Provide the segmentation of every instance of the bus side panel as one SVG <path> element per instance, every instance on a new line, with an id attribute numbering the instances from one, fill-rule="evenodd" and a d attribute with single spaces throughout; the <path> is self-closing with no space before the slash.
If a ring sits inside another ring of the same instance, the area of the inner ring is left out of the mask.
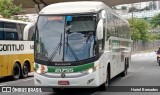
<path id="1" fill-rule="evenodd" d="M 2 54 L 3 57 L 1 57 L 0 58 L 3 58 L 4 60 L 7 64 L 5 64 L 5 67 L 8 69 L 4 69 L 6 70 L 5 76 L 9 76 L 12 75 L 13 69 L 13 67 L 16 62 L 20 64 L 21 65 L 21 69 L 22 68 L 25 61 L 29 61 L 31 70 L 29 71 L 33 71 L 34 60 L 33 47 L 33 43 L 34 45 L 33 41 L 2 41 L 3 50 L 2 52 L 3 56 Z M 8 56 L 6 57 L 4 58 L 4 56 Z M 8 49 L 3 48 L 5 47 Z M 4 73 L 4 70 L 3 71 L 2 73 Z"/>
<path id="2" fill-rule="evenodd" d="M 11 64 L 9 65 L 8 66 L 8 75 L 12 75 L 13 69 L 13 67 L 16 62 L 19 63 L 20 63 L 21 67 L 21 70 L 23 66 L 25 61 L 28 61 L 30 64 L 30 70 L 32 73 L 33 69 L 34 61 L 34 57 L 33 53 L 30 54 L 21 54 L 9 55 L 9 60 L 11 61 L 7 64 Z"/>
<path id="3" fill-rule="evenodd" d="M 6 59 L 8 59 L 8 55 L 2 55 L 1 51 L 0 53 L 0 77 L 8 76 L 7 73 L 8 60 Z"/>

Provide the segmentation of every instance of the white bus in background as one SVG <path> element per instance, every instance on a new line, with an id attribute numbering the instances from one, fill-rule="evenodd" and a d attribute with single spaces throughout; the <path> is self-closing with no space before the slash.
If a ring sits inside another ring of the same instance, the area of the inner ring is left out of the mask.
<path id="1" fill-rule="evenodd" d="M 34 56 L 33 52 L 33 48 L 30 48 L 34 45 L 33 41 L 24 41 L 23 39 L 23 35 L 24 29 L 26 26 L 27 25 L 31 23 L 27 22 L 19 21 L 15 20 L 11 20 L 2 18 L 0 18 L 0 77 L 2 77 L 11 76 L 13 80 L 16 80 L 20 78 L 20 77 L 24 78 L 28 77 L 28 73 L 33 71 Z"/>
<path id="2" fill-rule="evenodd" d="M 109 80 L 121 73 L 124 77 L 127 73 L 127 72 L 131 58 L 131 40 L 129 24 L 126 20 L 121 17 L 106 5 L 104 3 L 96 1 L 81 1 L 77 2 L 68 2 L 52 4 L 44 8 L 40 11 L 36 26 L 35 41 L 35 63 L 34 81 L 35 85 L 44 86 L 52 86 L 54 90 L 58 90 L 62 88 L 79 88 L 98 87 L 104 90 L 108 84 Z"/>

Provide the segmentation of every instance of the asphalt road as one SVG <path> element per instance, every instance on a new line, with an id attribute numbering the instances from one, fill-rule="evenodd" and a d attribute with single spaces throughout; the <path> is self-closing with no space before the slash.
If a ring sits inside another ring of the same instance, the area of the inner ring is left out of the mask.
<path id="1" fill-rule="evenodd" d="M 129 68 L 127 76 L 123 77 L 118 76 L 112 79 L 109 84 L 110 87 L 115 86 L 160 86 L 160 67 L 156 61 L 156 56 L 155 52 L 150 52 L 152 53 L 141 53 L 132 55 L 132 61 Z M 42 89 L 42 90 L 46 90 L 48 92 L 38 93 L 0 93 L 0 95 L 160 95 L 160 92 L 108 92 L 107 90 L 102 92 L 97 89 L 65 89 L 58 93 L 53 92 L 52 89 L 48 88 L 49 89 L 43 88 Z M 10 81 L 10 79 L 8 78 L 4 78 L 0 79 L 0 86 L 32 86 L 34 85 L 33 80 L 33 74 L 31 73 L 27 79 L 22 79 L 15 81 Z"/>

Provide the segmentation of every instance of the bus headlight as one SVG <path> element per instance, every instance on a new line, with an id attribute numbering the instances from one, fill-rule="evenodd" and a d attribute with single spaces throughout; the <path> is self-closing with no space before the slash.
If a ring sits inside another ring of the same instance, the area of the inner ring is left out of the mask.
<path id="1" fill-rule="evenodd" d="M 41 74 L 41 70 L 39 68 L 36 72 L 36 73 Z"/>
<path id="2" fill-rule="evenodd" d="M 43 74 L 47 73 L 47 72 L 40 69 L 38 69 L 34 71 L 38 74 Z"/>
<path id="3" fill-rule="evenodd" d="M 89 74 L 90 74 L 96 71 L 99 67 L 100 66 L 96 66 L 96 67 L 91 68 L 86 71 L 85 72 Z"/>
<path id="4" fill-rule="evenodd" d="M 36 69 L 37 68 L 34 69 L 37 74 L 42 74 L 46 73 L 45 68 L 42 64 L 41 69 L 40 68 Z"/>
<path id="5" fill-rule="evenodd" d="M 93 71 L 94 68 L 92 68 L 88 70 L 89 75 L 91 73 L 93 73 L 94 69 Z"/>

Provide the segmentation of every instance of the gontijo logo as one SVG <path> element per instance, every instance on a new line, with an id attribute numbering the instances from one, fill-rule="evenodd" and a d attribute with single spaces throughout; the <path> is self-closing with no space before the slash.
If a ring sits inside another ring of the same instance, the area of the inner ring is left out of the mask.
<path id="1" fill-rule="evenodd" d="M 22 44 L 0 44 L 0 51 L 23 51 L 24 49 L 24 45 Z"/>

